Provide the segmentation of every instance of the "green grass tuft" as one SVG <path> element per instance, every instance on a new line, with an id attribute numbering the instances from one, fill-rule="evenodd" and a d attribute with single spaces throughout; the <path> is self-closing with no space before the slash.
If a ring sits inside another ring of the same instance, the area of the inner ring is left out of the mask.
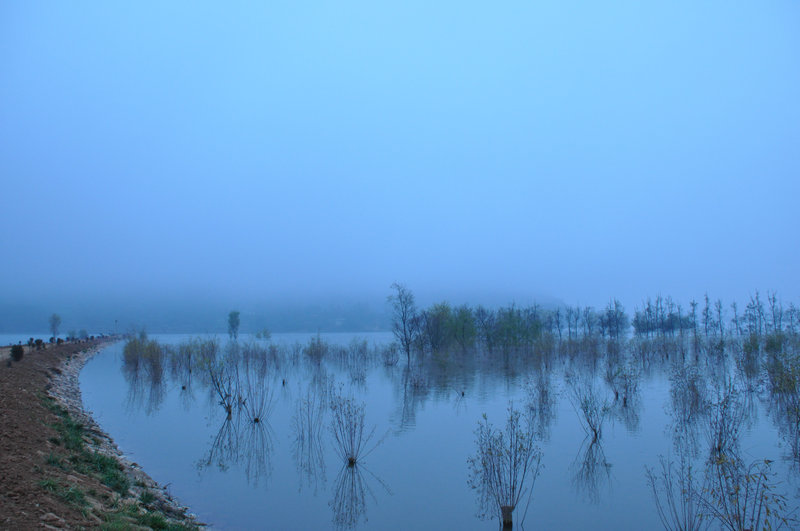
<path id="1" fill-rule="evenodd" d="M 88 505 L 85 493 L 76 487 L 71 486 L 67 487 L 61 485 L 50 477 L 39 482 L 39 486 L 43 487 L 46 490 L 53 493 L 74 506 L 81 507 Z"/>
<path id="2" fill-rule="evenodd" d="M 152 503 L 155 499 L 155 495 L 151 492 L 148 490 L 144 490 L 141 494 L 139 499 L 142 504 L 148 505 Z"/>

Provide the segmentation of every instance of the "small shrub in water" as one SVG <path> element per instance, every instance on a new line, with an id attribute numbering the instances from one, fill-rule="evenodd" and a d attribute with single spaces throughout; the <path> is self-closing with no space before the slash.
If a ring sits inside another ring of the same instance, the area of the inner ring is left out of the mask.
<path id="1" fill-rule="evenodd" d="M 660 457 L 661 469 L 660 474 L 649 468 L 646 469 L 647 480 L 653 494 L 658 514 L 664 528 L 669 531 L 698 531 L 706 529 L 710 526 L 710 519 L 705 519 L 700 507 L 698 493 L 702 492 L 706 487 L 697 484 L 697 480 L 694 475 L 690 457 L 683 452 L 678 463 Z"/>
<path id="2" fill-rule="evenodd" d="M 331 428 L 334 438 L 336 450 L 348 466 L 353 466 L 371 452 L 377 445 L 366 448 L 374 435 L 375 427 L 369 432 L 365 432 L 365 403 L 357 403 L 354 398 L 341 396 L 337 394 L 331 398 L 332 423 Z"/>
<path id="3" fill-rule="evenodd" d="M 789 509 L 786 497 L 775 492 L 774 474 L 771 470 L 771 460 L 758 460 L 747 466 L 738 458 L 721 455 L 711 459 L 707 472 L 707 487 L 697 495 L 707 514 L 716 520 L 722 528 L 734 531 L 749 529 L 779 529 L 783 527 L 794 528 L 798 521 L 793 517 L 794 510 Z"/>
<path id="4" fill-rule="evenodd" d="M 529 502 L 536 479 L 540 471 L 542 454 L 535 442 L 533 432 L 527 422 L 523 426 L 520 412 L 509 405 L 505 429 L 495 429 L 489 422 L 485 415 L 476 432 L 477 453 L 468 460 L 470 472 L 468 483 L 479 494 L 482 510 L 481 517 L 499 513 L 504 528 L 510 528 L 512 524 L 512 514 L 523 497 L 527 494 Z"/>

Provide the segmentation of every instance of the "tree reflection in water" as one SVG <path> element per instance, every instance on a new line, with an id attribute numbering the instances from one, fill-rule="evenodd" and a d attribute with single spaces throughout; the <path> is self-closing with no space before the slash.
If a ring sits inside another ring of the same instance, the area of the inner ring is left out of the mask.
<path id="1" fill-rule="evenodd" d="M 337 476 L 334 487 L 334 496 L 330 504 L 333 510 L 333 522 L 337 528 L 354 528 L 362 518 L 366 521 L 366 497 L 368 493 L 376 504 L 377 499 L 369 485 L 365 473 L 375 480 L 390 494 L 388 487 L 379 479 L 365 468 L 364 459 L 381 444 L 388 433 L 375 443 L 371 442 L 377 427 L 367 428 L 365 410 L 366 404 L 357 400 L 352 396 L 345 395 L 341 386 L 338 391 L 329 395 L 329 406 L 331 414 L 331 422 L 330 427 L 334 448 L 344 463 Z"/>
<path id="2" fill-rule="evenodd" d="M 425 377 L 421 369 L 415 368 L 404 367 L 399 380 L 396 379 L 398 404 L 398 412 L 395 416 L 398 424 L 398 431 L 405 431 L 416 427 L 416 414 L 424 405 L 429 396 L 430 392 L 429 382 Z"/>
<path id="3" fill-rule="evenodd" d="M 557 396 L 553 385 L 550 371 L 542 367 L 542 370 L 537 371 L 536 375 L 528 380 L 525 385 L 526 397 L 526 403 L 531 427 L 537 438 L 544 441 L 549 441 L 551 427 L 556 417 Z"/>
<path id="4" fill-rule="evenodd" d="M 333 511 L 333 523 L 337 529 L 354 529 L 362 520 L 366 523 L 367 496 L 368 494 L 374 504 L 378 502 L 369 480 L 371 480 L 389 495 L 393 495 L 387 484 L 366 468 L 362 463 L 344 464 L 340 469 L 334 482 L 333 497 L 329 504 Z"/>
<path id="5" fill-rule="evenodd" d="M 715 399 L 709 407 L 709 416 L 706 433 L 712 459 L 722 455 L 738 455 L 739 438 L 745 417 L 745 411 L 738 392 L 732 382 L 727 382 L 722 388 L 717 390 Z"/>
<path id="6" fill-rule="evenodd" d="M 575 460 L 571 466 L 573 473 L 573 482 L 578 492 L 582 494 L 590 503 L 599 504 L 602 490 L 611 485 L 611 465 L 606 459 L 601 440 L 587 436 L 582 443 Z"/>
<path id="7" fill-rule="evenodd" d="M 699 432 L 702 420 L 708 415 L 709 403 L 707 385 L 699 368 L 693 364 L 685 365 L 680 361 L 673 370 L 670 380 L 671 410 L 672 418 L 672 430 L 674 445 L 679 452 L 684 451 L 682 447 L 686 448 L 692 456 L 698 455 L 700 450 Z"/>
<path id="8" fill-rule="evenodd" d="M 324 460 L 323 441 L 322 436 L 325 412 L 327 408 L 326 395 L 321 391 L 320 387 L 312 382 L 308 387 L 305 397 L 298 400 L 293 421 L 294 438 L 292 452 L 297 469 L 301 476 L 300 489 L 301 491 L 304 483 L 313 489 L 315 495 L 319 486 L 326 484 L 326 470 Z"/>
<path id="9" fill-rule="evenodd" d="M 254 486 L 258 486 L 262 480 L 266 481 L 271 476 L 272 468 L 271 456 L 273 449 L 273 440 L 271 427 L 267 421 L 255 422 L 250 421 L 241 415 L 237 415 L 233 418 L 226 418 L 217 433 L 207 454 L 197 464 L 199 471 L 214 466 L 222 471 L 228 470 L 231 466 L 239 466 L 244 470 L 248 483 Z"/>
<path id="10" fill-rule="evenodd" d="M 701 496 L 706 495 L 704 512 L 731 513 L 720 506 L 732 500 L 713 497 L 693 473 L 708 464 L 708 477 L 716 481 L 717 489 L 772 485 L 768 462 L 745 468 L 738 453 L 748 453 L 752 437 L 748 426 L 766 427 L 757 414 L 763 405 L 785 441 L 781 455 L 800 464 L 800 345 L 772 338 L 706 340 L 689 338 L 637 337 L 605 343 L 601 338 L 577 340 L 573 322 L 570 338 L 562 341 L 546 334 L 532 346 L 503 348 L 499 343 L 490 352 L 487 345 L 435 351 L 426 346 L 412 357 L 412 364 L 396 366 L 391 348 L 370 349 L 364 341 L 352 341 L 348 347 L 328 346 L 317 336 L 309 347 L 244 345 L 220 350 L 214 341 L 197 341 L 159 349 L 143 337 L 126 346 L 123 373 L 128 383 L 127 407 L 152 414 L 160 408 L 168 388 L 178 388 L 185 408 L 208 394 L 216 410 L 223 399 L 230 401 L 230 418 L 222 422 L 199 468 L 240 466 L 251 484 L 271 476 L 273 441 L 269 420 L 274 393 L 294 410 L 291 453 L 305 494 L 328 488 L 324 453 L 332 449 L 324 441 L 332 403 L 337 400 L 343 417 L 341 442 L 352 433 L 358 436 L 341 454 L 345 462 L 332 484 L 330 505 L 336 527 L 351 528 L 366 520 L 367 499 L 378 482 L 357 458 L 365 454 L 373 432 L 364 423 L 363 410 L 336 393 L 334 374 L 359 397 L 370 395 L 366 382 L 372 383 L 371 370 L 382 367 L 394 395 L 390 421 L 396 431 L 413 429 L 427 402 L 447 402 L 452 414 L 476 413 L 466 410 L 467 402 L 503 388 L 526 401 L 521 420 L 530 422 L 525 429 L 539 441 L 548 440 L 562 397 L 570 399 L 578 417 L 562 420 L 580 423 L 587 433 L 573 461 L 561 464 L 578 495 L 595 504 L 606 498 L 613 474 L 603 449 L 615 450 L 620 431 L 603 435 L 604 420 L 620 421 L 629 433 L 648 428 L 654 390 L 661 394 L 669 374 L 669 420 L 665 432 L 671 432 L 673 461 L 662 460 L 660 470 L 653 455 L 647 475 L 662 521 L 666 528 L 699 529 L 710 522 L 698 519 Z M 309 384 L 304 395 L 297 383 Z M 527 381 L 523 394 L 519 388 L 519 381 Z"/>
<path id="11" fill-rule="evenodd" d="M 123 373 L 128 385 L 128 390 L 125 408 L 129 411 L 141 410 L 150 415 L 158 411 L 166 395 L 166 384 L 163 367 L 164 355 L 160 347 L 156 342 L 144 339 L 130 341 L 125 347 L 123 361 Z"/>

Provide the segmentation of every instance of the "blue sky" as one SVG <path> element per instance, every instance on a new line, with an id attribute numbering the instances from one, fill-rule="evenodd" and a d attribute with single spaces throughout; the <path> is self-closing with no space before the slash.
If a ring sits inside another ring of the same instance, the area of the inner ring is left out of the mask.
<path id="1" fill-rule="evenodd" d="M 787 300 L 797 301 L 800 153 L 800 6 L 797 2 L 295 2 L 192 2 L 80 3 L 24 1 L 0 3 L 0 170 L 3 202 L 1 290 L 10 299 L 182 297 L 197 293 L 237 300 L 339 297 L 382 300 L 392 282 L 403 281 L 424 300 L 528 302 L 543 295 L 574 303 L 601 305 L 615 295 L 631 306 L 650 294 L 743 299 L 755 289 L 776 289 Z"/>

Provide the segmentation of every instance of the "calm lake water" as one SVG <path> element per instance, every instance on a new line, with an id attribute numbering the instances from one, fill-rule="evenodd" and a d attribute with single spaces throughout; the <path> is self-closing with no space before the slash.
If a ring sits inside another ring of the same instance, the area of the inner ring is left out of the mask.
<path id="1" fill-rule="evenodd" d="M 109 346 L 87 363 L 80 377 L 84 405 L 124 452 L 209 525 L 223 529 L 496 529 L 499 521 L 478 518 L 481 507 L 475 491 L 468 484 L 468 458 L 476 453 L 475 431 L 484 414 L 495 427 L 504 427 L 509 403 L 532 416 L 543 464 L 531 494 L 514 512 L 515 527 L 531 529 L 661 529 L 645 467 L 659 471 L 659 456 L 674 459 L 682 451 L 691 456 L 700 477 L 709 454 L 711 413 L 692 412 L 680 392 L 690 380 L 709 404 L 719 402 L 729 383 L 737 389 L 742 421 L 735 450 L 744 462 L 770 458 L 777 491 L 785 494 L 793 507 L 797 502 L 798 480 L 791 442 L 781 427 L 759 375 L 745 375 L 728 355 L 709 355 L 643 355 L 631 349 L 607 355 L 605 343 L 597 353 L 579 349 L 551 356 L 484 354 L 429 356 L 408 370 L 404 354 L 394 366 L 385 365 L 380 349 L 393 341 L 390 333 L 358 334 L 322 334 L 321 339 L 333 347 L 317 362 L 307 352 L 311 334 L 275 334 L 270 343 L 242 337 L 239 344 L 275 345 L 256 385 L 260 390 L 249 403 L 260 398 L 271 404 L 258 424 L 235 412 L 230 419 L 197 369 L 191 374 L 165 366 L 163 377 L 154 379 L 124 368 L 122 342 Z M 355 467 L 347 467 L 333 445 L 330 408 L 324 408 L 311 422 L 318 426 L 318 437 L 305 432 L 296 420 L 300 404 L 323 403 L 331 393 L 341 393 L 365 404 L 367 426 L 374 429 L 375 448 Z M 579 403 L 587 394 L 605 406 L 601 436 L 593 442 L 581 420 Z M 177 345 L 190 336 L 150 336 L 163 344 Z M 367 355 L 357 354 L 356 337 L 368 343 Z M 623 372 L 629 387 L 614 398 Z M 228 338 L 219 338 L 221 353 Z"/>

